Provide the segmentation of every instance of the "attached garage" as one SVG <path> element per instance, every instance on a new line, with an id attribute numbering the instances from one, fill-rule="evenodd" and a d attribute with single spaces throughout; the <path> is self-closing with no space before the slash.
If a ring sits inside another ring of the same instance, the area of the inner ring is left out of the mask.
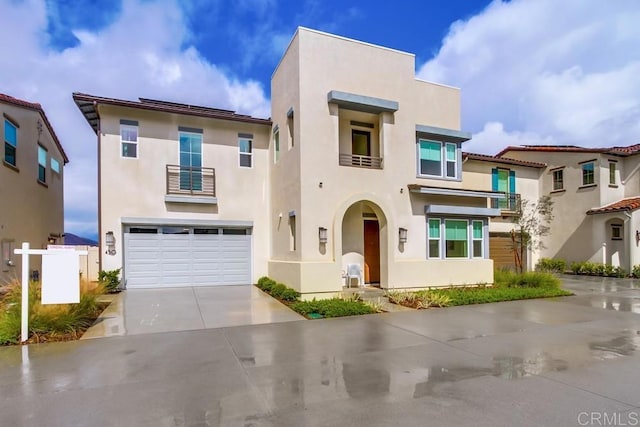
<path id="1" fill-rule="evenodd" d="M 125 227 L 124 240 L 124 277 L 127 288 L 144 288 L 251 284 L 251 228 L 172 226 L 133 226 Z"/>

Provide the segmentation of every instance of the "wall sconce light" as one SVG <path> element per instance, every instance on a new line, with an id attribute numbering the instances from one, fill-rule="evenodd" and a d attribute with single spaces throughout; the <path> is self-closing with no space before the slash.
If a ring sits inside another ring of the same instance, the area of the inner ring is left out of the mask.
<path id="1" fill-rule="evenodd" d="M 407 241 L 407 234 L 408 230 L 405 228 L 400 227 L 399 230 L 399 242 L 402 243 L 406 243 Z"/>
<path id="2" fill-rule="evenodd" d="M 115 247 L 116 241 L 114 234 L 112 231 L 110 231 L 106 233 L 105 240 L 106 248 L 107 246 L 106 254 L 111 255 L 115 255 L 116 251 Z"/>
<path id="3" fill-rule="evenodd" d="M 326 244 L 328 240 L 328 238 L 327 229 L 323 227 L 319 227 L 318 235 L 319 239 L 319 242 L 322 244 Z"/>

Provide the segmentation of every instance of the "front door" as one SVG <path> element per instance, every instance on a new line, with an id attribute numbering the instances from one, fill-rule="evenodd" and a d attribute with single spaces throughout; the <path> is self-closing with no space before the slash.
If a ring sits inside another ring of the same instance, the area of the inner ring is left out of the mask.
<path id="1" fill-rule="evenodd" d="M 379 224 L 377 220 L 364 220 L 364 259 L 365 263 L 364 274 L 364 279 L 365 283 L 380 283 L 380 247 Z"/>

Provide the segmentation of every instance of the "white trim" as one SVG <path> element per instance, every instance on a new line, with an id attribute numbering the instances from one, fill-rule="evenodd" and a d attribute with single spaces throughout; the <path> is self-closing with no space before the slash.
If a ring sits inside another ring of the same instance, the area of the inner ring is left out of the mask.
<path id="1" fill-rule="evenodd" d="M 138 145 L 139 137 L 139 126 L 130 125 L 126 124 L 120 124 L 120 158 L 125 159 L 139 159 L 139 143 Z M 136 136 L 135 141 L 124 141 L 122 138 L 122 132 L 124 129 L 135 130 Z M 136 155 L 134 156 L 123 156 L 123 144 L 126 144 L 135 145 Z"/>
<path id="2" fill-rule="evenodd" d="M 216 220 L 203 220 L 191 219 L 169 218 L 156 218 L 134 217 L 121 217 L 120 221 L 122 225 L 131 226 L 141 225 L 148 226 L 160 226 L 164 225 L 171 226 L 208 226 L 219 227 L 242 228 L 253 228 L 253 221 Z"/>
<path id="3" fill-rule="evenodd" d="M 242 137 L 238 136 L 238 168 L 253 169 L 254 165 L 253 152 L 253 138 Z M 242 140 L 249 141 L 249 152 L 245 152 L 241 151 L 240 142 Z M 241 163 L 241 159 L 243 155 L 249 157 L 250 161 L 250 166 L 243 166 Z"/>

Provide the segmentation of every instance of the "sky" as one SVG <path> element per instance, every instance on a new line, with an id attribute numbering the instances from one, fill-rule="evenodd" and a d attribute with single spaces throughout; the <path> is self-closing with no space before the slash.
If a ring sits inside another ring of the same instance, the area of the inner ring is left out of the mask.
<path id="1" fill-rule="evenodd" d="M 71 94 L 75 92 L 133 100 L 143 97 L 228 109 L 265 118 L 270 116 L 270 77 L 298 25 L 416 54 L 416 77 L 461 88 L 462 105 L 462 129 L 473 133 L 473 139 L 462 148 L 467 151 L 494 155 L 507 145 L 540 144 L 580 145 L 589 147 L 640 144 L 640 3 L 636 0 L 448 0 L 444 1 L 370 0 L 364 2 L 341 0 L 0 0 L 0 92 L 42 104 L 71 161 L 65 168 L 65 231 L 97 239 L 96 137 L 73 102 Z"/>

